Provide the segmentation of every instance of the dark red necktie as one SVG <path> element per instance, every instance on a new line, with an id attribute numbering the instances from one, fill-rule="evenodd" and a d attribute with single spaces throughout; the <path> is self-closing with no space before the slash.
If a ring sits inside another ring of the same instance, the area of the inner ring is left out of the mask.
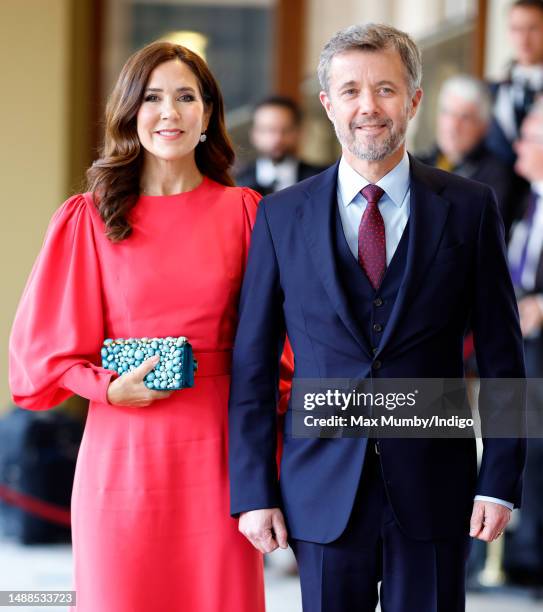
<path id="1" fill-rule="evenodd" d="M 366 274 L 373 288 L 377 289 L 380 285 L 386 269 L 386 247 L 384 222 L 378 207 L 378 202 L 385 192 L 377 185 L 369 184 L 360 191 L 367 201 L 367 206 L 360 223 L 358 235 L 358 262 Z"/>

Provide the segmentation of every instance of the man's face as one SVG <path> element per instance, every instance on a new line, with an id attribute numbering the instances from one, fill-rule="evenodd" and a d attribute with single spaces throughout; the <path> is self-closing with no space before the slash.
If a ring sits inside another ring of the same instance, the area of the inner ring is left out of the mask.
<path id="1" fill-rule="evenodd" d="M 514 50 L 514 55 L 517 62 L 522 65 L 533 65 L 543 62 L 543 11 L 533 7 L 513 7 L 510 12 L 509 17 L 509 32 L 510 40 Z"/>
<path id="2" fill-rule="evenodd" d="M 291 111 L 286 107 L 271 105 L 267 105 L 259 108 L 255 113 L 250 136 L 252 143 L 259 155 L 270 158 L 276 163 L 288 156 L 296 154 L 299 140 L 299 128 Z"/>
<path id="3" fill-rule="evenodd" d="M 521 137 L 515 144 L 515 149 L 518 155 L 515 167 L 516 172 L 529 181 L 543 181 L 543 116 L 534 114 L 526 117 L 521 126 Z"/>
<path id="4" fill-rule="evenodd" d="M 462 158 L 477 146 L 483 138 L 487 129 L 487 123 L 481 117 L 477 105 L 473 102 L 468 101 L 457 95 L 447 94 L 446 98 L 442 101 L 438 112 L 437 127 L 437 142 L 440 150 L 452 161 L 456 161 Z"/>
<path id="5" fill-rule="evenodd" d="M 335 56 L 332 60 L 329 72 L 328 92 L 321 92 L 320 98 L 329 118 L 334 125 L 336 133 L 345 154 L 349 154 L 360 160 L 373 161 L 381 161 L 396 152 L 404 142 L 408 121 L 414 116 L 423 92 L 418 89 L 412 97 L 408 90 L 406 70 L 397 51 L 392 49 L 377 51 L 352 50 Z"/>

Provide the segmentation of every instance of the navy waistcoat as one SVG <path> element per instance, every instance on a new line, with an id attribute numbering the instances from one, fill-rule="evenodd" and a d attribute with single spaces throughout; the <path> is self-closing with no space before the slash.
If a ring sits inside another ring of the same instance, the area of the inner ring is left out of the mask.
<path id="1" fill-rule="evenodd" d="M 386 271 L 380 287 L 375 291 L 364 272 L 350 250 L 345 237 L 339 211 L 336 204 L 334 218 L 335 222 L 335 242 L 334 247 L 340 281 L 352 312 L 366 340 L 375 353 L 378 347 L 385 328 L 387 324 L 404 275 L 407 253 L 409 233 L 409 221 L 407 224 L 395 253 Z"/>

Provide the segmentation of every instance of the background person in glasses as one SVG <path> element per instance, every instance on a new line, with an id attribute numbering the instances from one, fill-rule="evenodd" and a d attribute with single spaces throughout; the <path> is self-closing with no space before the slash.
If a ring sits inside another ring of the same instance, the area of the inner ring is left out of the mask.
<path id="1" fill-rule="evenodd" d="M 436 127 L 436 145 L 429 153 L 418 156 L 420 160 L 430 165 L 464 177 L 484 183 L 494 190 L 505 227 L 507 236 L 512 221 L 516 200 L 512 193 L 516 177 L 511 167 L 490 151 L 485 141 L 492 117 L 492 103 L 488 86 L 483 82 L 467 74 L 460 74 L 451 77 L 444 82 L 439 92 Z"/>

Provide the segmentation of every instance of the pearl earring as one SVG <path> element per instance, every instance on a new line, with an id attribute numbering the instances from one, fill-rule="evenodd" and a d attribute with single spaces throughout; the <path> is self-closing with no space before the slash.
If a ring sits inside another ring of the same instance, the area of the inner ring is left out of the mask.
<path id="1" fill-rule="evenodd" d="M 202 133 L 199 139 L 200 142 L 202 143 L 206 141 L 207 139 L 207 135 L 204 133 Z"/>

